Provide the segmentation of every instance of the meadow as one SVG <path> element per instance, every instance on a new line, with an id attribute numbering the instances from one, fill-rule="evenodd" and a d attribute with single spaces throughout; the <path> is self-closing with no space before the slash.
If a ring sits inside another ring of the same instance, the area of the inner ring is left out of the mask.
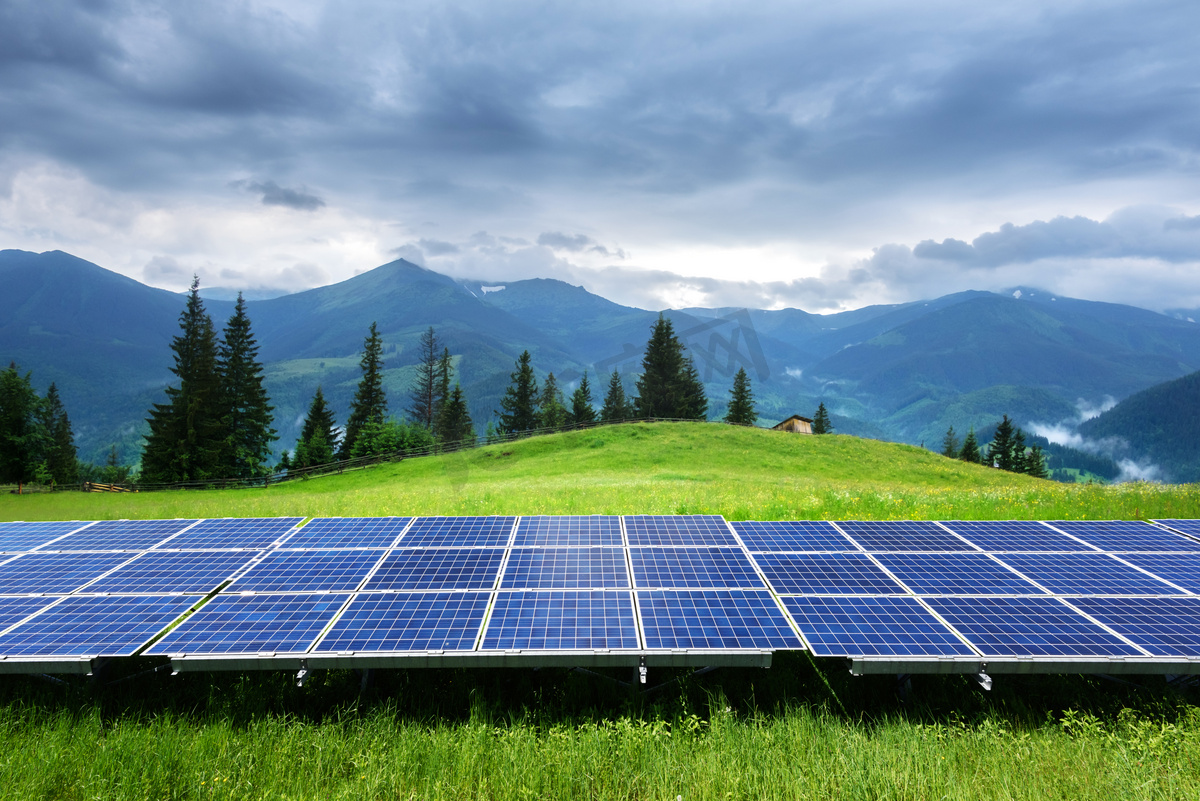
<path id="1" fill-rule="evenodd" d="M 684 670 L 651 670 L 649 692 L 624 685 L 628 671 L 435 669 L 376 671 L 365 689 L 354 671 L 315 672 L 303 688 L 281 673 L 139 674 L 131 664 L 102 684 L 0 675 L 0 798 L 265 798 L 612 798 L 616 799 L 819 798 L 889 799 L 1200 798 L 1200 713 L 1196 689 L 1153 675 L 1120 682 L 1092 676 L 998 676 L 990 693 L 965 676 L 914 676 L 907 693 L 893 676 L 852 677 L 843 662 L 781 652 L 770 669 L 722 669 L 699 676 Z M 457 454 L 429 457 L 260 489 L 126 494 L 65 493 L 0 497 L 0 520 L 89 519 L 303 515 L 719 513 L 731 519 L 1121 519 L 1200 516 L 1200 489 L 1195 486 L 1069 486 L 958 463 L 916 448 L 839 436 L 807 437 L 712 425 L 634 424 L 542 437 Z"/>

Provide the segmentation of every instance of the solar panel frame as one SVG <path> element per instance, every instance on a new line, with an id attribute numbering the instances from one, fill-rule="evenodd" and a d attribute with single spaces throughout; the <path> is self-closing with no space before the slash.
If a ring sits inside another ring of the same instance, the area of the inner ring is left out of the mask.
<path id="1" fill-rule="evenodd" d="M 815 595 L 904 595 L 908 592 L 866 555 L 861 553 L 757 553 L 752 556 L 772 590 L 781 595 L 792 594 Z"/>
<path id="2" fill-rule="evenodd" d="M 385 549 L 329 549 L 325 550 L 278 550 L 271 552 L 235 579 L 228 589 L 229 592 L 283 593 L 328 592 L 346 592 L 356 590 L 387 554 Z"/>
<path id="3" fill-rule="evenodd" d="M 1047 521 L 1049 525 L 1091 544 L 1104 552 L 1117 553 L 1150 552 L 1189 552 L 1200 553 L 1200 542 L 1142 521 L 1113 520 L 1109 521 Z"/>
<path id="4" fill-rule="evenodd" d="M 416 518 L 402 538 L 396 543 L 397 547 L 408 548 L 422 547 L 433 548 L 472 547 L 507 547 L 510 543 L 516 516 L 500 516 L 452 517 L 438 516 Z"/>
<path id="5" fill-rule="evenodd" d="M 360 593 L 355 596 L 331 628 L 313 649 L 311 653 L 383 653 L 449 651 L 472 651 L 478 639 L 491 597 L 491 592 Z"/>
<path id="6" fill-rule="evenodd" d="M 870 596 L 844 597 L 783 597 L 782 602 L 815 656 L 869 657 L 874 656 L 914 657 L 972 657 L 978 654 L 915 598 L 908 596 Z"/>
<path id="7" fill-rule="evenodd" d="M 302 549 L 327 551 L 341 549 L 385 549 L 393 546 L 415 518 L 411 517 L 388 517 L 376 518 L 354 517 L 334 517 L 330 518 L 316 518 L 309 521 L 283 542 L 280 548 L 286 550 Z"/>
<path id="8" fill-rule="evenodd" d="M 664 590 L 640 590 L 635 593 L 641 628 L 647 649 L 694 650 L 721 649 L 803 649 L 803 644 L 768 590 L 720 589 L 698 590 Z"/>
<path id="9" fill-rule="evenodd" d="M 131 656 L 199 601 L 199 596 L 175 595 L 145 595 L 141 596 L 74 596 L 66 598 L 0 635 L 0 653 L 11 659 L 42 657 L 64 657 L 89 658 Z"/>
<path id="10" fill-rule="evenodd" d="M 738 521 L 730 524 L 749 552 L 861 552 L 860 548 L 829 521 Z"/>
<path id="11" fill-rule="evenodd" d="M 1003 561 L 1022 575 L 1058 595 L 1179 595 L 1183 591 L 1120 561 L 1114 556 L 1102 553 L 1075 553 L 1062 554 L 1004 554 Z"/>
<path id="12" fill-rule="evenodd" d="M 591 589 L 631 587 L 625 549 L 618 547 L 592 547 L 588 548 L 514 548 L 510 550 L 499 585 L 500 589 L 512 590 L 525 589 Z"/>
<path id="13" fill-rule="evenodd" d="M 304 518 L 298 517 L 278 518 L 225 518 L 201 520 L 172 539 L 161 544 L 158 549 L 211 551 L 216 550 L 262 550 L 274 547 L 282 541 L 287 535 Z"/>
<path id="14" fill-rule="evenodd" d="M 134 555 L 126 552 L 44 553 L 35 552 L 20 555 L 0 565 L 0 595 L 33 594 L 68 594 L 94 581 L 120 565 L 132 559 Z"/>
<path id="15" fill-rule="evenodd" d="M 931 521 L 838 521 L 835 525 L 863 550 L 869 552 L 979 552 L 976 547 Z"/>
<path id="16" fill-rule="evenodd" d="M 145 655 L 189 656 L 196 655 L 255 655 L 306 652 L 352 596 L 348 593 L 290 593 L 286 594 L 219 594 L 147 650 Z"/>
<path id="17" fill-rule="evenodd" d="M 900 553 L 882 553 L 873 555 L 878 562 L 916 595 L 1046 595 L 1047 591 L 1024 578 L 994 559 L 982 553 L 941 552 L 912 554 Z"/>
<path id="18" fill-rule="evenodd" d="M 499 577 L 505 552 L 503 548 L 446 548 L 399 548 L 388 553 L 363 586 L 363 591 L 383 591 L 491 590 Z"/>
<path id="19" fill-rule="evenodd" d="M 1166 598 L 1073 598 L 1069 603 L 1155 656 L 1167 657 L 1178 656 L 1200 659 L 1200 598 L 1182 596 Z"/>
<path id="20" fill-rule="evenodd" d="M 552 590 L 548 591 L 497 591 L 479 650 L 637 650 L 640 646 L 632 593 L 627 590 Z"/>
<path id="21" fill-rule="evenodd" d="M 522 516 L 517 525 L 512 545 L 517 548 L 540 546 L 545 547 L 592 547 L 601 546 L 620 547 L 624 545 L 620 517 L 608 515 L 574 516 L 538 516 Z"/>
<path id="22" fill-rule="evenodd" d="M 231 579 L 261 554 L 253 551 L 219 551 L 215 552 L 197 551 L 152 551 L 139 554 L 123 565 L 81 588 L 86 593 L 146 594 L 177 593 L 209 593 Z"/>
<path id="23" fill-rule="evenodd" d="M 1093 552 L 1097 549 L 1070 536 L 1054 530 L 1039 521 L 946 521 L 942 524 L 984 551 L 994 553 L 1019 552 Z"/>
<path id="24" fill-rule="evenodd" d="M 628 544 L 632 546 L 668 547 L 708 546 L 741 547 L 739 543 L 722 516 L 711 515 L 668 516 L 664 515 L 629 515 L 623 517 Z"/>
<path id="25" fill-rule="evenodd" d="M 665 588 L 686 589 L 724 588 L 765 589 L 766 584 L 743 549 L 731 547 L 646 547 L 629 549 L 635 589 Z"/>

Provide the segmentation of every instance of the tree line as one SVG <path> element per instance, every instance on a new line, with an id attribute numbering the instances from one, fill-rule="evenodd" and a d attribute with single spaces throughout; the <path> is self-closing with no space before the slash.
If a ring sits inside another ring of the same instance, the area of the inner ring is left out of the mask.
<path id="1" fill-rule="evenodd" d="M 0 483 L 8 484 L 37 483 L 50 485 L 75 483 L 79 478 L 79 468 L 70 420 L 60 398 L 56 385 L 52 381 L 44 398 L 33 389 L 31 372 L 22 375 L 14 361 L 0 375 Z"/>
<path id="2" fill-rule="evenodd" d="M 1048 478 L 1045 454 L 1037 444 L 1027 448 L 1024 433 L 1020 428 L 1015 427 L 1009 417 L 1005 414 L 985 452 L 981 451 L 974 428 L 970 428 L 965 439 L 960 443 L 952 425 L 948 428 L 943 441 L 942 455 L 976 464 L 984 464 L 1011 472 L 1026 474 L 1038 478 Z"/>

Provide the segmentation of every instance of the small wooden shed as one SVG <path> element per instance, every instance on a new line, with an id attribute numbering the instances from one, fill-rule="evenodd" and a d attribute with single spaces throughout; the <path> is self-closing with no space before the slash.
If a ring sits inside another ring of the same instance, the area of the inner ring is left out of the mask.
<path id="1" fill-rule="evenodd" d="M 794 433 L 813 434 L 812 426 L 813 420 L 799 415 L 794 415 L 774 426 L 772 430 L 785 431 Z"/>

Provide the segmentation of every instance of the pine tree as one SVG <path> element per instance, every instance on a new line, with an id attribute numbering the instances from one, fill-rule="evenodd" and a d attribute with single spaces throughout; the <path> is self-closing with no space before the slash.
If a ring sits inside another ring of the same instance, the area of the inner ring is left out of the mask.
<path id="1" fill-rule="evenodd" d="M 1035 444 L 1031 448 L 1026 457 L 1025 471 L 1027 475 L 1037 478 L 1045 479 L 1049 477 L 1046 465 L 1045 456 L 1040 446 Z"/>
<path id="2" fill-rule="evenodd" d="M 631 403 L 627 399 L 621 377 L 617 369 L 614 369 L 600 414 L 601 422 L 615 422 L 629 419 L 636 414 Z"/>
<path id="3" fill-rule="evenodd" d="M 476 438 L 470 414 L 460 386 L 457 382 L 442 407 L 442 409 L 437 428 L 441 434 L 441 441 L 447 444 L 469 446 L 474 444 Z"/>
<path id="4" fill-rule="evenodd" d="M 44 402 L 32 387 L 31 373 L 21 376 L 15 363 L 11 364 L 0 376 L 0 483 L 24 483 L 34 479 L 48 446 L 49 434 L 44 424 Z"/>
<path id="5" fill-rule="evenodd" d="M 331 462 L 338 445 L 338 433 L 335 418 L 323 395 L 322 388 L 318 385 L 303 425 L 292 462 L 297 468 Z"/>
<path id="6" fill-rule="evenodd" d="M 442 356 L 439 360 L 437 373 L 439 385 L 437 404 L 437 416 L 434 427 L 435 436 L 440 438 L 439 422 L 443 411 L 451 393 L 450 385 L 454 375 L 453 364 L 448 348 L 444 348 Z"/>
<path id="7" fill-rule="evenodd" d="M 998 426 L 993 439 L 988 448 L 987 463 L 1006 471 L 1011 471 L 1014 463 L 1013 444 L 1013 436 L 1014 432 L 1012 423 L 1007 415 L 1003 415 L 1002 421 Z"/>
<path id="8" fill-rule="evenodd" d="M 1013 452 L 1011 471 L 1018 473 L 1025 473 L 1027 470 L 1026 455 L 1026 446 L 1024 432 L 1018 427 L 1013 434 L 1012 454 Z"/>
<path id="9" fill-rule="evenodd" d="M 958 458 L 964 462 L 978 464 L 981 462 L 981 455 L 973 425 L 969 430 L 961 449 Z"/>
<path id="10" fill-rule="evenodd" d="M 688 356 L 684 361 L 684 367 L 680 375 L 678 393 L 680 400 L 675 415 L 678 419 L 693 420 L 707 420 L 707 413 L 708 403 L 703 384 L 692 357 Z"/>
<path id="11" fill-rule="evenodd" d="M 375 322 L 371 323 L 368 335 L 364 342 L 364 351 L 360 361 L 362 375 L 352 403 L 339 454 L 340 459 L 350 458 L 357 438 L 365 427 L 370 424 L 381 426 L 387 415 L 387 403 L 382 381 L 382 342 Z"/>
<path id="12" fill-rule="evenodd" d="M 501 401 L 501 409 L 498 428 L 502 434 L 520 434 L 536 429 L 539 424 L 537 404 L 539 397 L 537 382 L 532 368 L 530 354 L 526 349 L 519 358 L 516 365 L 517 369 L 510 375 L 511 383 Z"/>
<path id="13" fill-rule="evenodd" d="M 596 416 L 586 369 L 581 379 L 580 384 L 572 395 L 571 422 L 576 425 L 587 425 L 595 422 Z"/>
<path id="14" fill-rule="evenodd" d="M 279 438 L 272 426 L 273 410 L 263 384 L 263 369 L 257 358 L 258 346 L 252 332 L 243 297 L 239 291 L 235 310 L 224 330 L 218 356 L 217 368 L 221 381 L 221 420 L 225 433 L 225 441 L 221 461 L 221 476 L 245 478 L 268 472 L 267 464 L 271 454 L 271 443 Z"/>
<path id="15" fill-rule="evenodd" d="M 431 431 L 435 428 L 440 408 L 442 378 L 439 374 L 439 343 L 432 325 L 421 336 L 418 348 L 418 359 L 408 412 L 413 421 Z"/>
<path id="16" fill-rule="evenodd" d="M 948 429 L 944 437 L 942 455 L 952 459 L 959 458 L 961 447 L 957 436 L 952 425 Z"/>
<path id="17" fill-rule="evenodd" d="M 45 459 L 47 468 L 55 483 L 60 484 L 70 484 L 79 481 L 79 469 L 76 449 L 71 426 L 68 416 L 59 396 L 56 386 L 53 382 L 49 386 L 43 407 L 45 411 L 45 427 L 49 435 L 48 446 Z"/>
<path id="18" fill-rule="evenodd" d="M 756 421 L 758 416 L 754 408 L 753 397 L 750 384 L 750 380 L 743 367 L 739 369 L 734 379 L 728 411 L 724 419 L 728 423 L 742 425 L 753 425 Z"/>
<path id="19" fill-rule="evenodd" d="M 674 333 L 671 322 L 661 314 L 653 327 L 642 362 L 642 374 L 636 383 L 638 394 L 634 401 L 638 416 L 645 418 L 674 418 L 680 416 L 682 381 L 685 369 L 682 346 Z"/>
<path id="20" fill-rule="evenodd" d="M 558 430 L 566 426 L 568 413 L 562 396 L 553 373 L 549 373 L 542 389 L 539 405 L 539 427 L 554 430 Z"/>
<path id="21" fill-rule="evenodd" d="M 179 385 L 166 388 L 167 404 L 153 404 L 148 420 L 150 432 L 145 441 L 142 460 L 142 478 L 150 482 L 175 482 L 201 480 L 216 477 L 220 470 L 220 459 L 224 445 L 216 339 L 212 320 L 206 312 L 198 291 L 198 278 L 194 278 L 179 324 L 182 332 L 172 340 L 171 348 L 175 355 L 175 363 L 171 370 L 179 380 Z"/>
<path id="22" fill-rule="evenodd" d="M 833 426 L 831 422 L 827 411 L 823 402 L 821 402 L 814 416 L 812 427 L 813 434 L 828 434 L 833 432 Z"/>

